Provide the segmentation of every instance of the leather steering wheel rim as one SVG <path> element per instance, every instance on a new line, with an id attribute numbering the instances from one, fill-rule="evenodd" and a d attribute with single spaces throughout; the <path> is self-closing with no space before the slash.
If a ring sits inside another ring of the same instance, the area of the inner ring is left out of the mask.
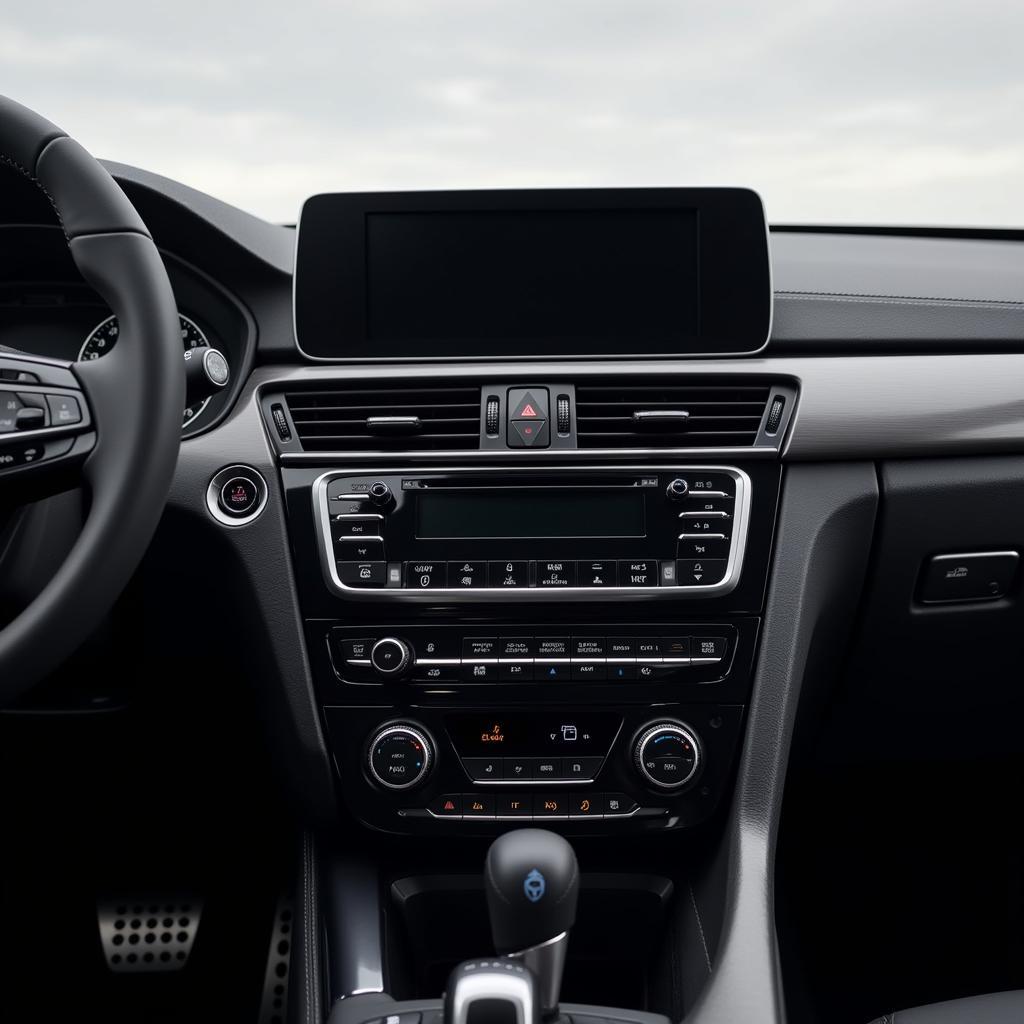
<path id="1" fill-rule="evenodd" d="M 73 652 L 107 614 L 142 559 L 164 509 L 178 455 L 185 398 L 184 367 L 176 305 L 164 264 L 147 228 L 117 183 L 87 151 L 53 124 L 22 105 L 0 95 L 0 162 L 21 173 L 42 189 L 56 212 L 77 268 L 120 320 L 119 342 L 101 360 L 79 363 L 32 359 L 74 375 L 93 433 L 75 440 L 93 444 L 81 464 L 81 480 L 89 490 L 89 508 L 82 531 L 65 562 L 33 601 L 0 630 L 0 706 L 8 705 Z M 0 472 L 0 496 L 8 481 Z"/>

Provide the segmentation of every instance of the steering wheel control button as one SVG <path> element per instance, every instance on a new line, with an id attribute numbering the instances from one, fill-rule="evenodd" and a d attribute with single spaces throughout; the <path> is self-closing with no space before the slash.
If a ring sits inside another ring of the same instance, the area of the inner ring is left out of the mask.
<path id="1" fill-rule="evenodd" d="M 246 515 L 255 507 L 259 500 L 259 493 L 257 485 L 254 480 L 244 476 L 235 476 L 225 482 L 221 489 L 220 498 L 220 504 L 223 511 L 228 515 L 241 517 Z"/>
<path id="2" fill-rule="evenodd" d="M 402 640 L 392 637 L 386 637 L 377 641 L 371 649 L 370 660 L 373 667 L 381 676 L 394 677 L 401 675 L 411 662 L 411 651 L 409 645 Z"/>
<path id="3" fill-rule="evenodd" d="M 634 743 L 634 762 L 638 772 L 649 785 L 664 790 L 676 790 L 687 784 L 695 775 L 699 766 L 700 754 L 698 741 L 688 726 L 678 721 L 666 721 L 652 724 L 641 731 Z"/>
<path id="4" fill-rule="evenodd" d="M 68 426 L 77 424 L 82 421 L 82 412 L 78 401 L 74 396 L 48 394 L 46 397 L 50 412 L 52 426 Z"/>
<path id="5" fill-rule="evenodd" d="M 15 432 L 18 428 L 18 417 L 24 406 L 17 394 L 11 391 L 0 391 L 0 433 Z"/>
<path id="6" fill-rule="evenodd" d="M 431 743 L 427 731 L 419 727 L 402 723 L 384 727 L 374 737 L 369 747 L 368 766 L 371 777 L 382 786 L 391 790 L 409 790 L 425 780 L 432 768 L 433 756 Z"/>

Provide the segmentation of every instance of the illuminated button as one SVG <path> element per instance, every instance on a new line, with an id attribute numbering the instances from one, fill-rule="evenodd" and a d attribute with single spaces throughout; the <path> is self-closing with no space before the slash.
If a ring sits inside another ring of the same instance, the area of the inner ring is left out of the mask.
<path id="1" fill-rule="evenodd" d="M 254 480 L 245 476 L 237 476 L 228 480 L 221 489 L 219 497 L 219 503 L 222 510 L 230 516 L 244 516 L 259 502 L 259 490 Z"/>
<path id="2" fill-rule="evenodd" d="M 563 775 L 566 780 L 581 779 L 594 779 L 600 771 L 604 759 L 599 756 L 585 756 L 587 757 L 572 758 L 568 757 L 564 758 L 562 763 Z"/>
<path id="3" fill-rule="evenodd" d="M 543 662 L 539 660 L 534 664 L 534 677 L 536 682 L 561 682 L 568 681 L 571 677 L 571 667 L 568 662 L 560 663 Z"/>
<path id="4" fill-rule="evenodd" d="M 570 817 L 579 818 L 602 817 L 602 801 L 599 796 L 592 794 L 571 794 L 568 799 L 568 813 Z"/>
<path id="5" fill-rule="evenodd" d="M 576 563 L 572 561 L 541 561 L 536 563 L 537 567 L 537 586 L 543 588 L 573 587 L 576 583 Z"/>
<path id="6" fill-rule="evenodd" d="M 536 659 L 568 658 L 570 653 L 569 637 L 540 636 L 536 638 Z"/>
<path id="7" fill-rule="evenodd" d="M 526 420 L 511 420 L 511 430 L 508 434 L 508 446 L 514 448 L 538 448 L 547 447 L 549 443 L 549 432 L 547 420 Z"/>
<path id="8" fill-rule="evenodd" d="M 605 816 L 624 816 L 633 812 L 637 807 L 637 803 L 634 799 L 623 793 L 608 793 L 603 795 L 603 812 Z"/>
<path id="9" fill-rule="evenodd" d="M 496 659 L 498 655 L 499 643 L 497 637 L 465 637 L 462 644 L 462 656 L 464 660 L 471 660 Z"/>
<path id="10" fill-rule="evenodd" d="M 503 758 L 480 758 L 472 757 L 462 759 L 463 766 L 470 778 L 478 782 L 503 780 Z"/>
<path id="11" fill-rule="evenodd" d="M 338 561 L 337 565 L 338 577 L 343 584 L 353 587 L 368 587 L 381 586 L 385 583 L 386 575 L 386 563 L 382 561 L 360 562 Z"/>
<path id="12" fill-rule="evenodd" d="M 539 781 L 546 780 L 561 780 L 563 777 L 563 767 L 561 758 L 531 758 L 532 766 L 532 773 L 533 779 Z"/>
<path id="13" fill-rule="evenodd" d="M 509 389 L 508 400 L 509 416 L 510 420 L 548 420 L 548 392 L 546 388 L 536 388 L 534 389 Z"/>
<path id="14" fill-rule="evenodd" d="M 383 539 L 376 537 L 369 538 L 345 538 L 343 543 L 336 544 L 335 552 L 340 559 L 362 561 L 383 561 L 385 557 L 385 551 Z"/>
<path id="15" fill-rule="evenodd" d="M 615 561 L 577 561 L 577 578 L 579 586 L 600 588 L 616 586 L 617 576 L 617 567 Z"/>
<path id="16" fill-rule="evenodd" d="M 606 666 L 604 662 L 597 663 L 593 662 L 575 663 L 571 666 L 571 678 L 578 681 L 590 681 L 603 680 L 607 678 Z"/>
<path id="17" fill-rule="evenodd" d="M 511 682 L 531 682 L 535 679 L 534 663 L 530 662 L 501 662 L 498 666 L 498 677 L 500 681 Z"/>
<path id="18" fill-rule="evenodd" d="M 418 682 L 435 683 L 456 681 L 462 678 L 460 665 L 427 665 L 417 664 L 413 671 L 413 681 Z"/>
<path id="19" fill-rule="evenodd" d="M 496 814 L 500 817 L 530 817 L 532 813 L 532 798 L 528 795 L 499 795 L 496 801 Z"/>
<path id="20" fill-rule="evenodd" d="M 406 562 L 405 567 L 405 588 L 410 589 L 434 589 L 446 586 L 447 576 L 445 563 L 433 562 Z"/>
<path id="21" fill-rule="evenodd" d="M 447 565 L 447 575 L 450 587 L 460 589 L 480 588 L 487 586 L 487 563 L 480 561 L 449 561 Z"/>
<path id="22" fill-rule="evenodd" d="M 489 794 L 463 794 L 462 801 L 464 818 L 485 818 L 494 816 L 494 797 Z"/>
<path id="23" fill-rule="evenodd" d="M 535 795 L 533 806 L 533 814 L 535 818 L 568 818 L 567 799 L 565 793 L 546 793 Z"/>
<path id="24" fill-rule="evenodd" d="M 635 680 L 637 677 L 637 667 L 635 663 L 631 661 L 627 663 L 617 663 L 609 661 L 607 668 L 607 679 L 610 681 L 620 681 Z"/>
<path id="25" fill-rule="evenodd" d="M 604 658 L 606 654 L 606 638 L 595 636 L 573 636 L 572 641 L 572 658 Z"/>
<path id="26" fill-rule="evenodd" d="M 702 660 L 721 661 L 725 656 L 727 648 L 727 639 L 723 637 L 694 637 L 692 643 L 692 657 L 696 660 Z"/>
<path id="27" fill-rule="evenodd" d="M 680 538 L 677 545 L 677 557 L 685 559 L 699 559 L 728 558 L 730 544 L 729 539 L 705 537 L 686 537 L 686 539 Z"/>
<path id="28" fill-rule="evenodd" d="M 660 639 L 660 648 L 663 658 L 667 659 L 689 659 L 691 650 L 690 637 L 664 637 Z"/>
<path id="29" fill-rule="evenodd" d="M 334 535 L 336 539 L 348 538 L 379 537 L 382 520 L 380 515 L 373 514 L 365 516 L 357 515 L 340 515 L 334 518 L 332 526 Z"/>
<path id="30" fill-rule="evenodd" d="M 680 586 L 706 586 L 719 583 L 725 578 L 727 563 L 727 559 L 680 559 L 677 563 L 678 582 Z"/>
<path id="31" fill-rule="evenodd" d="M 535 758 L 504 758 L 503 767 L 505 781 L 526 781 L 533 778 L 533 766 Z"/>
<path id="32" fill-rule="evenodd" d="M 376 642 L 376 638 L 361 638 L 341 641 L 340 647 L 343 659 L 369 659 L 371 649 Z"/>
<path id="33" fill-rule="evenodd" d="M 491 682 L 497 680 L 499 667 L 496 661 L 486 662 L 477 662 L 462 660 L 462 677 L 465 681 L 478 683 Z"/>
<path id="34" fill-rule="evenodd" d="M 636 657 L 642 660 L 646 659 L 660 662 L 662 655 L 661 644 L 659 638 L 649 637 L 642 637 L 635 640 Z"/>
<path id="35" fill-rule="evenodd" d="M 491 561 L 488 566 L 489 586 L 493 588 L 510 589 L 530 587 L 529 561 Z"/>
<path id="36" fill-rule="evenodd" d="M 436 798 L 428 805 L 428 809 L 437 817 L 458 818 L 462 816 L 462 796 L 459 794 L 446 794 Z"/>
<path id="37" fill-rule="evenodd" d="M 659 571 L 658 562 L 651 560 L 618 561 L 618 578 L 620 586 L 629 587 L 642 587 L 657 586 L 659 582 Z"/>

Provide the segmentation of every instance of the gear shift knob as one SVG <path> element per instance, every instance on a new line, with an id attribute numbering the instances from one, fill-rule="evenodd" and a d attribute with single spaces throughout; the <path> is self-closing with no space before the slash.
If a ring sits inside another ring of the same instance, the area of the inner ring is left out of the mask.
<path id="1" fill-rule="evenodd" d="M 487 855 L 484 876 L 492 934 L 497 951 L 522 960 L 536 974 L 543 1015 L 549 1016 L 557 1011 L 569 931 L 575 921 L 579 882 L 578 864 L 572 846 L 561 836 L 541 829 L 523 829 L 504 834 L 493 843 Z"/>

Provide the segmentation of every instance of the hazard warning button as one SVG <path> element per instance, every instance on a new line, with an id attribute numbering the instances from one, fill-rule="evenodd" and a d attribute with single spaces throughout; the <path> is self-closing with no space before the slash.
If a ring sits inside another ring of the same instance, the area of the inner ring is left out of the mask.
<path id="1" fill-rule="evenodd" d="M 544 388 L 532 389 L 510 389 L 508 397 L 509 420 L 548 420 L 548 390 Z"/>

